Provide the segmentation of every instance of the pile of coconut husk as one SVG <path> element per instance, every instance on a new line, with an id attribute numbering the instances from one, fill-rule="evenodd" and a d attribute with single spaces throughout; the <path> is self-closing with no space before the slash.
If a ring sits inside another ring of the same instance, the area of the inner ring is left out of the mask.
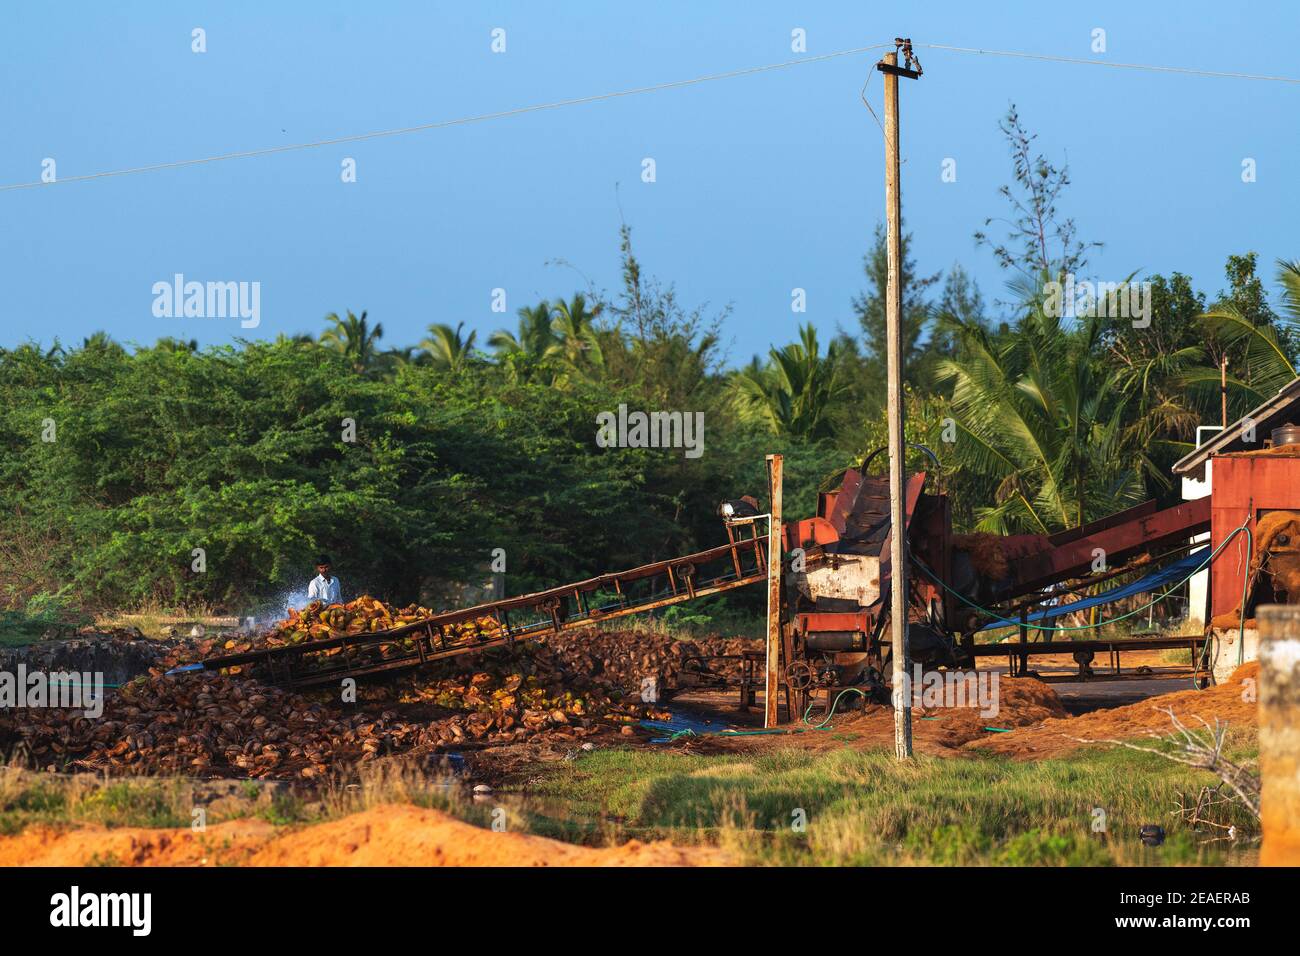
<path id="1" fill-rule="evenodd" d="M 0 711 L 0 751 L 41 767 L 121 773 L 178 773 L 208 776 L 307 778 L 322 776 L 335 766 L 417 751 L 432 752 L 474 742 L 489 744 L 525 740 L 574 741 L 657 713 L 649 708 L 617 700 L 593 688 L 565 687 L 548 663 L 517 654 L 509 658 L 478 662 L 477 668 L 410 683 L 400 701 L 383 694 L 348 705 L 319 694 L 311 698 L 264 685 L 244 677 L 213 673 L 141 678 L 107 698 L 102 716 L 93 720 L 79 710 L 48 708 Z M 405 703 L 425 705 L 417 714 Z"/>
<path id="2" fill-rule="evenodd" d="M 972 567 L 979 576 L 995 581 L 1005 581 L 1011 573 L 1011 562 L 1039 553 L 1051 547 L 1048 536 L 1027 534 L 1006 535 L 978 532 L 969 534 L 957 534 L 953 536 L 953 549 L 968 555 Z"/>
<path id="3" fill-rule="evenodd" d="M 326 605 L 316 600 L 302 609 L 289 609 L 287 618 L 256 634 L 183 641 L 156 661 L 153 672 L 160 675 L 177 666 L 207 658 L 326 640 L 332 638 L 390 630 L 431 618 L 439 612 L 414 604 L 399 608 L 367 595 L 346 603 Z M 499 624 L 492 617 L 481 617 L 441 627 L 446 645 L 484 641 L 500 636 Z M 380 656 L 388 656 L 410 650 L 412 641 L 395 640 L 380 651 Z M 326 657 L 342 653 L 343 648 L 333 648 L 321 652 Z M 246 668 L 235 666 L 226 671 L 233 674 L 242 673 Z"/>
<path id="4" fill-rule="evenodd" d="M 1226 681 L 1203 690 L 1189 689 L 1150 697 L 1129 705 L 1092 711 L 1075 717 L 1050 718 L 1029 726 L 1019 727 L 1011 732 L 984 737 L 967 744 L 967 748 L 1006 754 L 1017 759 L 1037 759 L 1054 756 L 1096 743 L 1104 743 L 1122 740 L 1144 740 L 1176 734 L 1168 710 L 1196 731 L 1202 728 L 1200 721 L 1224 723 L 1231 727 L 1236 740 L 1249 739 L 1257 723 L 1257 693 L 1259 662 L 1252 661 L 1239 666 Z"/>
<path id="5" fill-rule="evenodd" d="M 207 776 L 310 778 L 326 774 L 331 768 L 382 756 L 528 741 L 562 743 L 625 727 L 644 717 L 664 717 L 663 712 L 639 700 L 642 678 L 654 676 L 665 695 L 677 686 L 684 660 L 692 654 L 737 652 L 752 642 L 714 638 L 684 643 L 652 631 L 602 632 L 584 629 L 534 642 L 456 659 L 390 681 L 363 685 L 358 703 L 341 703 L 336 691 L 295 694 L 262 684 L 246 676 L 218 672 L 164 676 L 159 668 L 107 698 L 102 717 L 90 720 L 79 710 L 48 709 L 0 712 L 0 753 L 14 753 L 40 767 L 120 773 L 179 773 Z"/>
<path id="6" fill-rule="evenodd" d="M 136 680 L 106 700 L 102 716 L 93 720 L 78 710 L 48 708 L 0 713 L 0 747 L 41 767 L 103 771 L 110 773 L 179 773 L 199 775 L 310 776 L 323 772 L 335 758 L 345 754 L 355 759 L 382 751 L 393 728 L 390 715 L 340 714 L 304 698 L 253 682 L 212 673 L 174 678 L 159 677 Z"/>
<path id="7" fill-rule="evenodd" d="M 683 685 L 680 676 L 687 659 L 704 655 L 730 655 L 733 659 L 713 660 L 705 666 L 714 672 L 734 679 L 739 676 L 741 664 L 737 657 L 756 642 L 741 638 L 707 637 L 684 642 L 662 632 L 639 628 L 609 630 L 592 627 L 566 631 L 518 646 L 547 648 L 544 669 L 555 672 L 560 683 L 578 682 L 628 694 L 638 694 L 645 678 L 655 678 L 660 694 L 668 694 Z M 397 610 L 371 597 L 362 597 L 346 605 L 321 606 L 318 601 L 262 633 L 231 638 L 193 639 L 175 645 L 158 658 L 150 672 L 158 677 L 176 666 L 208 658 L 325 639 L 329 637 L 390 629 L 431 616 L 436 612 L 415 605 Z M 484 618 L 459 624 L 448 636 L 449 643 L 473 643 L 499 636 L 495 619 Z M 243 673 L 245 669 L 238 666 L 227 669 L 230 674 Z M 402 648 L 396 643 L 387 653 L 398 653 Z"/>
<path id="8" fill-rule="evenodd" d="M 1267 576 L 1275 595 L 1286 598 L 1289 603 L 1300 602 L 1300 513 L 1293 511 L 1274 511 L 1260 517 L 1255 524 L 1252 553 L 1248 571 L 1247 600 L 1249 606 L 1257 582 L 1262 574 Z M 1210 624 L 1217 628 L 1236 628 L 1242 624 L 1240 602 L 1232 610 L 1215 616 Z M 1252 620 L 1246 623 L 1247 628 L 1255 626 Z"/>
<path id="9" fill-rule="evenodd" d="M 584 628 L 444 661 L 389 681 L 363 682 L 356 701 L 341 701 L 338 688 L 298 694 L 263 685 L 239 668 L 166 676 L 171 667 L 209 657 L 399 627 L 434 613 L 418 606 L 396 609 L 367 596 L 344 605 L 310 605 L 262 634 L 235 638 L 191 639 L 161 648 L 148 673 L 107 697 L 101 718 L 91 719 L 78 709 L 0 710 L 0 756 L 15 754 L 36 766 L 115 773 L 182 773 L 206 776 L 309 778 L 325 774 L 334 766 L 390 755 L 537 740 L 563 742 L 623 728 L 642 718 L 667 716 L 640 699 L 644 678 L 655 678 L 658 701 L 682 686 L 681 675 L 691 657 L 706 654 L 739 654 L 755 642 L 714 637 L 685 642 L 644 628 L 615 631 Z M 488 637 L 489 622 L 470 622 L 452 638 L 470 642 Z M 739 659 L 708 664 L 715 673 L 738 677 Z"/>
<path id="10" fill-rule="evenodd" d="M 287 619 L 279 623 L 262 638 L 267 646 L 281 646 L 335 637 L 388 630 L 419 622 L 434 616 L 436 612 L 415 604 L 402 608 L 396 608 L 366 594 L 346 604 L 325 605 L 320 601 L 312 602 L 300 611 L 290 608 Z M 491 638 L 499 631 L 499 624 L 492 617 L 483 617 L 442 627 L 447 641 L 454 644 L 464 640 Z"/>
<path id="11" fill-rule="evenodd" d="M 755 641 L 742 638 L 709 637 L 692 640 L 679 640 L 661 632 L 639 629 L 612 631 L 581 629 L 545 637 L 543 644 L 554 656 L 558 667 L 569 675 L 595 681 L 609 688 L 631 694 L 638 693 L 645 678 L 654 678 L 661 694 L 668 694 L 684 686 L 681 677 L 687 659 L 704 655 L 738 655 L 759 645 Z M 712 660 L 705 665 L 716 673 L 733 678 L 738 678 L 741 665 L 739 660 Z"/>
<path id="12" fill-rule="evenodd" d="M 983 577 L 994 580 L 1003 580 L 1009 575 L 1009 566 L 1007 558 L 1001 546 L 1001 536 L 987 533 L 953 535 L 953 548 L 968 554 L 973 569 Z"/>

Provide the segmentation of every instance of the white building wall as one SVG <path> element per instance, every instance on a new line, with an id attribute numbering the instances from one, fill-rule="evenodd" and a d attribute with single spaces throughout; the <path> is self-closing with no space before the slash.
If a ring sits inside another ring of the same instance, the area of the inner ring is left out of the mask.
<path id="1" fill-rule="evenodd" d="M 1206 568 L 1192 577 L 1189 582 L 1189 595 L 1188 618 L 1190 623 L 1203 627 L 1206 623 L 1205 618 L 1206 601 L 1209 585 L 1210 569 Z M 1184 476 L 1182 480 L 1182 496 L 1184 500 L 1194 500 L 1210 496 L 1212 488 L 1212 460 L 1207 460 L 1204 466 L 1204 480 Z M 1220 426 L 1200 426 L 1197 430 L 1197 449 L 1212 436 L 1222 430 Z M 1192 538 L 1193 543 L 1210 542 L 1211 534 L 1207 532 Z"/>

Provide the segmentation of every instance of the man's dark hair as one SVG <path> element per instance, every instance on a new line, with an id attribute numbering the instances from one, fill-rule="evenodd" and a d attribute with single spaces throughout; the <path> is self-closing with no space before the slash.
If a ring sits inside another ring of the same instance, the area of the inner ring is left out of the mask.
<path id="1" fill-rule="evenodd" d="M 317 566 L 324 565 L 332 565 L 332 561 L 328 555 L 319 555 L 315 562 Z"/>

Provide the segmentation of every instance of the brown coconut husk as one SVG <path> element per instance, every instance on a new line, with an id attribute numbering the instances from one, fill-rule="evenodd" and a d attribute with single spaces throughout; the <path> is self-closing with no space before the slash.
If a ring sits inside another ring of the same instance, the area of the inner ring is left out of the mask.
<path id="1" fill-rule="evenodd" d="M 1009 733 L 992 735 L 971 741 L 964 749 L 987 751 L 1007 755 L 1017 759 L 1039 759 L 1056 756 L 1087 746 L 1089 742 L 1103 742 L 1113 740 L 1141 740 L 1153 734 L 1165 735 L 1173 732 L 1174 728 L 1165 709 L 1171 710 L 1191 728 L 1201 729 L 1200 721 L 1223 721 L 1248 740 L 1253 733 L 1257 720 L 1256 688 L 1260 663 L 1252 661 L 1239 666 L 1224 683 L 1202 690 L 1189 689 L 1151 697 L 1131 705 L 1094 711 L 1076 717 L 1050 718 L 1031 726 L 1017 728 Z"/>
<path id="2" fill-rule="evenodd" d="M 1288 603 L 1300 603 L 1300 511 L 1273 511 L 1259 518 L 1255 523 L 1253 547 L 1249 568 L 1248 599 L 1252 595 L 1260 575 L 1267 574 L 1275 592 L 1287 594 Z M 1234 628 L 1240 625 L 1241 609 L 1239 601 L 1232 610 L 1215 616 L 1211 622 L 1213 628 Z M 1253 627 L 1253 620 L 1247 622 L 1247 627 Z M 1284 535 L 1287 543 L 1280 543 Z"/>
<path id="3" fill-rule="evenodd" d="M 973 569 L 982 576 L 996 580 L 1005 580 L 1009 574 L 1009 562 L 1002 546 L 1003 540 L 1002 536 L 986 533 L 953 535 L 953 549 L 968 553 Z"/>

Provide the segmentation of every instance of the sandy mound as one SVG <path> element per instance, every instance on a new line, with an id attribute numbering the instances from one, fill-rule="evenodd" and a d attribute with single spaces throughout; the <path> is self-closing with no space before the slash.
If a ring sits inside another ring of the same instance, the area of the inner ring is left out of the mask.
<path id="1" fill-rule="evenodd" d="M 1169 717 L 1159 708 L 1169 708 L 1191 727 L 1200 728 L 1199 716 L 1212 724 L 1216 718 L 1238 728 L 1255 726 L 1257 706 L 1255 701 L 1259 667 L 1257 662 L 1249 662 L 1238 668 L 1227 682 L 1202 691 L 1190 690 L 1155 696 L 1131 705 L 1093 712 L 1073 718 L 1049 719 L 1035 725 L 969 742 L 966 746 L 1014 756 L 1019 759 L 1036 759 L 1058 755 L 1087 745 L 1071 738 L 1094 740 L 1143 738 L 1151 731 L 1163 735 L 1173 731 Z"/>
<path id="2" fill-rule="evenodd" d="M 985 714 L 978 708 L 956 707 L 921 709 L 915 712 L 922 719 L 933 718 L 946 735 L 950 746 L 957 746 L 993 735 L 1006 736 L 986 728 L 1010 729 L 1039 724 L 1052 719 L 1068 719 L 1068 714 L 1056 692 L 1048 684 L 1030 677 L 1008 678 L 1003 675 L 998 684 L 998 709 L 996 714 Z"/>
<path id="3" fill-rule="evenodd" d="M 434 810 L 398 805 L 381 807 L 337 821 L 314 826 L 276 840 L 253 857 L 251 865 L 288 866 L 662 866 L 721 865 L 727 861 L 722 853 L 709 848 L 678 847 L 666 842 L 644 844 L 634 840 L 619 847 L 601 848 L 581 847 L 546 838 L 511 832 L 500 833 L 475 827 Z"/>
<path id="4" fill-rule="evenodd" d="M 297 866 L 693 866 L 727 865 L 729 859 L 720 850 L 633 841 L 618 847 L 589 848 L 519 833 L 498 833 L 465 823 L 439 811 L 404 805 L 390 805 L 278 835 L 273 825 L 259 821 L 237 821 L 213 826 L 200 835 L 186 829 L 105 828 L 95 827 L 67 830 L 35 826 L 14 837 L 0 838 L 0 866 L 213 866 L 218 865 Z"/>
<path id="5" fill-rule="evenodd" d="M 210 826 L 205 833 L 195 833 L 188 829 L 106 828 L 97 826 L 74 829 L 51 828 L 43 826 L 29 827 L 17 836 L 0 838 L 0 866 L 213 866 L 245 863 L 259 847 L 275 837 L 275 829 L 270 823 L 254 820 L 242 820 Z"/>

